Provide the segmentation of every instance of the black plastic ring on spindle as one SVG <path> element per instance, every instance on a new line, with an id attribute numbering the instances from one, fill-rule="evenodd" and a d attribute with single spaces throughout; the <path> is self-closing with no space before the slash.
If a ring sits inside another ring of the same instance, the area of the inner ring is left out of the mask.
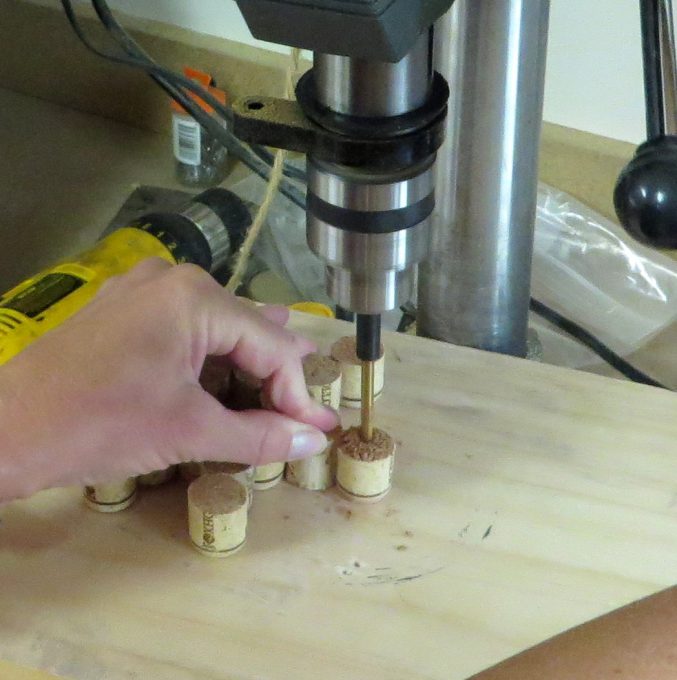
<path id="1" fill-rule="evenodd" d="M 379 314 L 357 314 L 356 319 L 356 351 L 358 359 L 362 361 L 376 361 L 380 358 L 381 352 L 381 318 Z"/>

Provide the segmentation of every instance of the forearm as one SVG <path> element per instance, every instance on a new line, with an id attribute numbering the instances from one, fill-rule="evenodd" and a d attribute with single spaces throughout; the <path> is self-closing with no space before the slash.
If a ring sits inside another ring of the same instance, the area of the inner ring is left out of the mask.
<path id="1" fill-rule="evenodd" d="M 22 430 L 23 426 L 17 417 L 16 394 L 9 378 L 9 369 L 3 366 L 0 370 L 0 504 L 23 496 L 30 495 L 31 490 L 28 481 L 31 472 L 27 468 L 30 464 L 25 452 L 21 451 Z"/>
<path id="2" fill-rule="evenodd" d="M 27 497 L 45 488 L 63 485 L 63 476 L 69 469 L 67 453 L 72 450 L 76 443 L 70 434 L 77 429 L 75 420 L 83 413 L 82 405 L 78 406 L 75 396 L 68 393 L 65 385 L 58 389 L 52 384 L 53 378 L 45 368 L 42 353 L 29 348 L 24 355 L 15 358 L 0 368 L 0 503 Z"/>
<path id="3" fill-rule="evenodd" d="M 585 680 L 617 680 L 621 678 L 636 680 L 673 680 L 677 675 L 677 586 L 628 606 L 566 632 L 475 676 L 470 680 Z"/>

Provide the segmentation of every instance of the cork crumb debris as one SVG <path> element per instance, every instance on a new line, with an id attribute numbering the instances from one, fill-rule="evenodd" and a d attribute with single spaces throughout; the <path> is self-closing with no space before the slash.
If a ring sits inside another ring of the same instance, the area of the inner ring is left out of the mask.
<path id="1" fill-rule="evenodd" d="M 395 445 L 394 441 L 387 433 L 375 427 L 372 440 L 368 441 L 364 441 L 361 436 L 359 427 L 353 427 L 343 432 L 339 440 L 339 446 L 344 453 L 357 460 L 367 462 L 371 462 L 384 459 L 390 456 L 394 453 Z"/>
<path id="2" fill-rule="evenodd" d="M 377 502 L 390 490 L 396 441 L 383 430 L 375 428 L 371 441 L 363 440 L 359 426 L 344 430 L 340 425 L 327 434 L 328 446 L 325 451 L 306 461 L 295 461 L 291 464 L 273 463 L 253 468 L 245 464 L 213 461 L 203 462 L 187 462 L 162 471 L 153 472 L 115 484 L 86 488 L 85 495 L 86 504 L 99 512 L 116 512 L 129 506 L 135 498 L 137 484 L 145 488 L 158 487 L 174 478 L 186 484 L 189 515 L 189 533 L 192 544 L 202 553 L 214 556 L 224 556 L 236 552 L 245 541 L 248 510 L 255 495 L 278 484 L 283 478 L 295 485 L 317 493 L 335 486 L 351 502 Z M 330 356 L 316 353 L 306 356 L 303 361 L 303 374 L 311 400 L 337 411 L 345 404 L 342 384 L 349 375 L 354 383 L 359 377 L 360 362 L 355 354 L 355 337 L 343 337 L 333 344 Z M 207 362 L 203 371 L 204 388 L 227 408 L 234 410 L 266 407 L 266 399 L 262 395 L 262 381 L 221 361 Z M 344 509 L 346 518 L 352 515 L 352 510 Z M 381 390 L 383 384 L 381 360 Z"/>

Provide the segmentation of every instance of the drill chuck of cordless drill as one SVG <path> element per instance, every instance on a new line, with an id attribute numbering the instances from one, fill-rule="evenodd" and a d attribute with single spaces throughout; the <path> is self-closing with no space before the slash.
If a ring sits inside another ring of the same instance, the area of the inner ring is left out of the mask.
<path id="1" fill-rule="evenodd" d="M 40 336 L 59 325 L 89 302 L 106 280 L 126 272 L 147 258 L 158 257 L 172 264 L 193 263 L 218 277 L 227 273 L 231 255 L 239 249 L 251 219 L 249 210 L 237 196 L 223 189 L 210 189 L 195 197 L 182 209 L 174 213 L 150 213 L 104 237 L 90 249 L 44 270 L 0 296 L 0 365 L 8 361 Z"/>

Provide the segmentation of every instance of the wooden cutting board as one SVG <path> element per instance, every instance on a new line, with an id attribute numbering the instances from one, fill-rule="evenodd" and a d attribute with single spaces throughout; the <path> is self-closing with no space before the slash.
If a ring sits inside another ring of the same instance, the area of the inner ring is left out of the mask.
<path id="1" fill-rule="evenodd" d="M 143 493 L 132 509 L 105 517 L 84 508 L 78 489 L 52 490 L 0 510 L 0 657 L 75 680 L 302 679 L 460 679 L 562 630 L 674 583 L 677 565 L 677 397 L 668 392 L 400 335 L 387 335 L 386 395 L 378 402 L 378 420 L 399 442 L 394 491 L 376 507 L 352 505 L 332 493 L 305 492 L 284 484 L 256 495 L 245 550 L 226 561 L 201 557 L 187 543 L 185 489 L 180 482 Z M 327 348 L 349 326 L 298 314 L 291 323 Z M 346 411 L 346 422 L 353 422 L 358 414 Z M 4 671 L 3 680 L 23 677 Z"/>

